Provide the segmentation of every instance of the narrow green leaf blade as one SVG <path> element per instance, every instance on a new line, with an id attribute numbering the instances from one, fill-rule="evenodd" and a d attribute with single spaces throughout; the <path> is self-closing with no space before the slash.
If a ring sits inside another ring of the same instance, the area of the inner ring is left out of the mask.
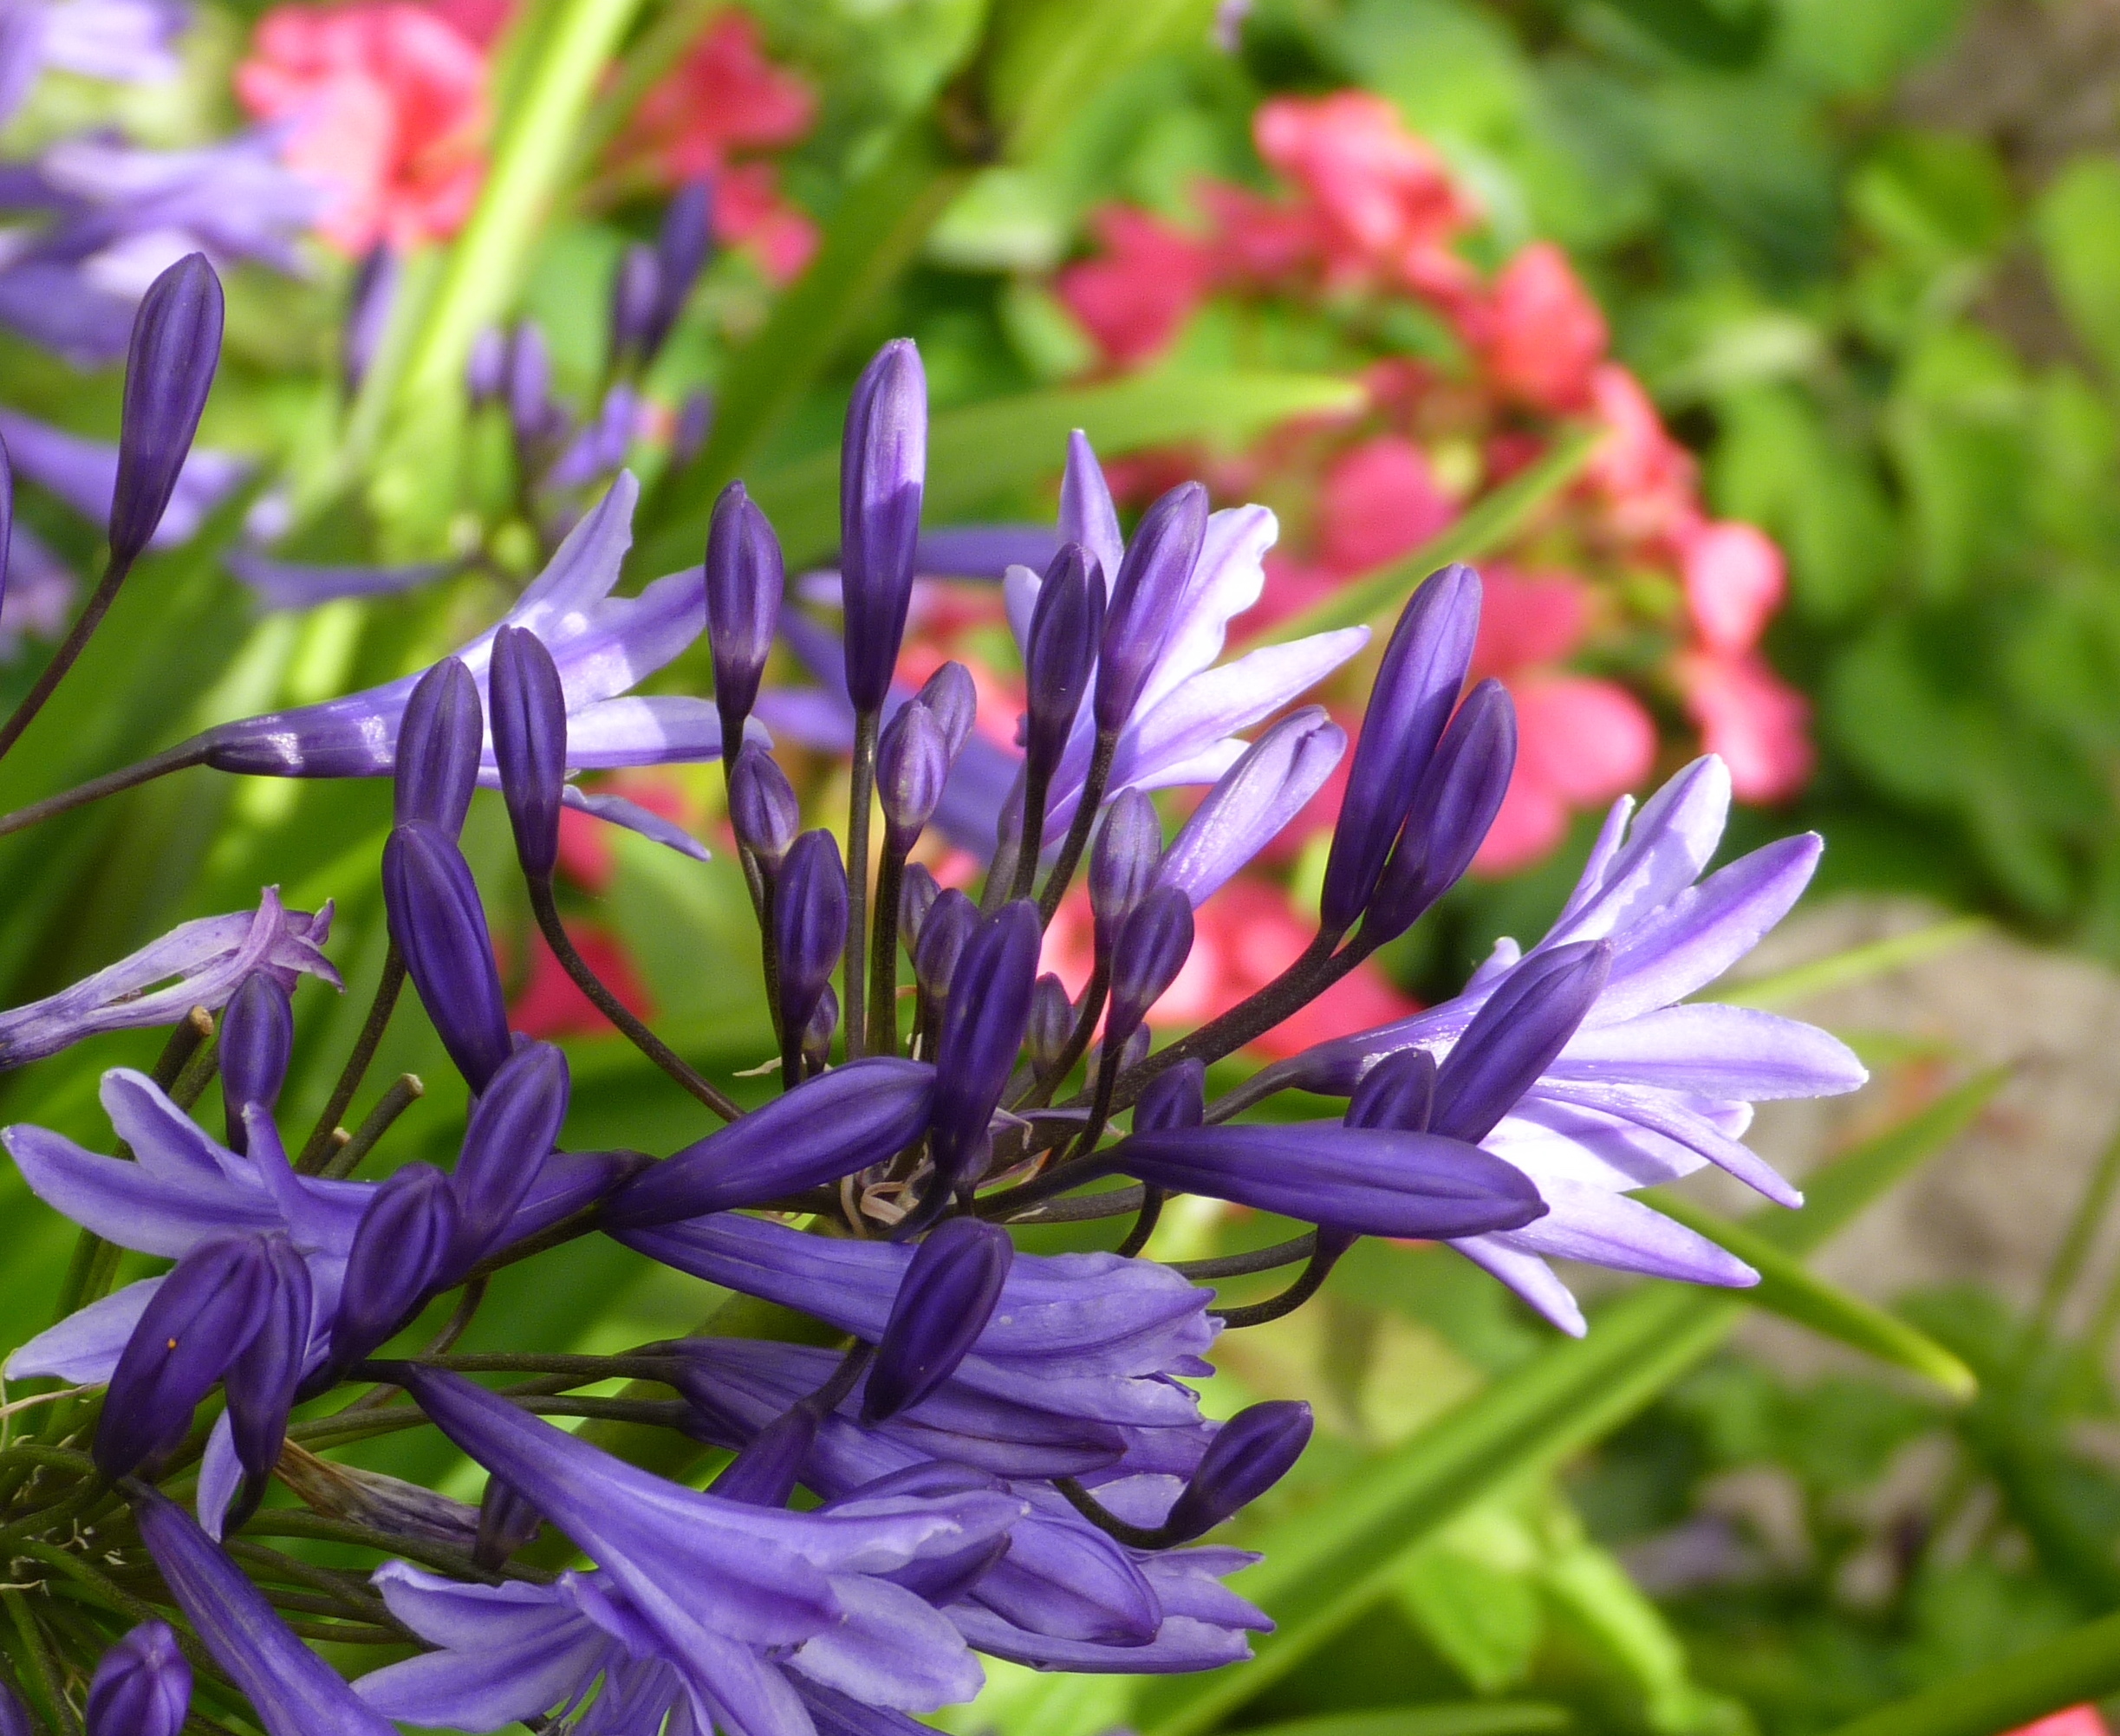
<path id="1" fill-rule="evenodd" d="M 1823 992 L 1869 981 L 1889 972 L 1926 961 L 1993 931 L 1994 925 L 1985 917 L 1971 916 L 1948 920 L 1906 933 L 1858 945 L 1767 977 L 1715 990 L 1714 998 L 1728 1004 L 1763 1009 L 1780 1008 Z"/>
<path id="2" fill-rule="evenodd" d="M 1979 1387 L 1974 1373 L 1958 1356 L 1907 1322 L 1823 1278 L 1746 1224 L 1732 1221 L 1683 1199 L 1658 1193 L 1648 1203 L 1754 1266 L 1762 1281 L 1747 1297 L 1752 1305 L 1930 1381 L 1955 1400 L 1971 1399 Z"/>
<path id="3" fill-rule="evenodd" d="M 1247 1736 L 1538 1736 L 1566 1729 L 1573 1720 L 1566 1707 L 1536 1701 L 1483 1700 L 1409 1705 L 1384 1710 L 1315 1717 L 1261 1726 L 1247 1733 Z"/>
<path id="4" fill-rule="evenodd" d="M 1832 1736 L 1997 1736 L 2054 1712 L 2120 1693 L 2120 1613 L 2106 1616 L 2006 1660 L 1958 1676 L 1842 1726 Z"/>

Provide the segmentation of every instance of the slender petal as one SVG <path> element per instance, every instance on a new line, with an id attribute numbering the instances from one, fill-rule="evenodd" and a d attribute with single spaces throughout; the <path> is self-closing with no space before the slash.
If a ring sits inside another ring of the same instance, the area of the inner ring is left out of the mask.
<path id="1" fill-rule="evenodd" d="M 1330 776 L 1346 748 L 1346 735 L 1319 706 L 1304 708 L 1275 724 L 1215 785 L 1175 838 L 1157 871 L 1158 883 L 1183 891 L 1197 908 L 1280 833 Z"/>
<path id="2" fill-rule="evenodd" d="M 937 1083 L 929 1153 L 946 1187 L 959 1187 L 975 1180 L 986 1161 L 988 1125 L 1024 1043 L 1042 938 L 1037 907 L 1027 900 L 1007 904 L 974 929 L 954 970 L 937 1049 Z"/>
<path id="3" fill-rule="evenodd" d="M 1200 555 L 1208 512 L 1206 489 L 1195 482 L 1175 488 L 1151 505 L 1127 547 L 1115 577 L 1099 656 L 1094 716 L 1098 731 L 1116 732 L 1132 718 L 1177 622 L 1179 609 Z"/>
<path id="4" fill-rule="evenodd" d="M 491 671 L 491 727 L 494 753 L 522 867 L 533 881 L 550 877 L 557 859 L 559 816 L 568 755 L 568 708 L 559 669 L 542 639 L 521 628 L 504 625 L 496 631 Z"/>
<path id="5" fill-rule="evenodd" d="M 239 1154 L 244 1151 L 243 1111 L 250 1105 L 269 1111 L 276 1105 L 291 1055 L 295 1032 L 288 990 L 273 975 L 260 970 L 250 974 L 231 998 L 220 1029 L 218 1055 L 231 1148 Z"/>
<path id="6" fill-rule="evenodd" d="M 842 579 L 846 624 L 846 675 L 849 695 L 858 712 L 877 712 L 884 703 L 901 641 L 910 596 L 925 477 L 927 432 L 926 382 L 916 347 L 902 338 L 885 346 L 862 375 L 849 411 L 842 450 Z"/>
<path id="7" fill-rule="evenodd" d="M 783 1029 L 800 1033 L 814 1013 L 844 946 L 849 917 L 849 886 L 836 839 L 822 829 L 808 832 L 795 840 L 776 876 L 772 907 L 774 943 L 777 965 Z"/>
<path id="8" fill-rule="evenodd" d="M 1189 1541 L 1205 1534 L 1272 1487 L 1291 1470 L 1308 1443 L 1314 1426 L 1310 1406 L 1298 1401 L 1278 1401 L 1253 1404 L 1238 1414 L 1219 1427 L 1195 1473 L 1170 1510 L 1163 1528 L 1174 1541 Z"/>
<path id="9" fill-rule="evenodd" d="M 451 656 L 432 666 L 413 687 L 405 706 L 396 745 L 393 816 L 398 825 L 415 821 L 431 825 L 452 838 L 460 835 L 478 779 L 485 726 L 478 686 L 464 662 Z"/>
<path id="10" fill-rule="evenodd" d="M 752 708 L 777 626 L 784 589 L 784 572 L 780 545 L 765 515 L 751 501 L 742 482 L 731 482 L 716 502 L 706 550 L 705 580 L 709 634 L 714 668 L 714 692 L 725 745 L 741 742 L 744 725 Z"/>
<path id="11" fill-rule="evenodd" d="M 1517 735 L 1513 703 L 1499 680 L 1480 682 L 1454 716 L 1420 780 L 1401 836 L 1376 886 L 1363 917 L 1363 940 L 1382 943 L 1405 932 L 1463 876 L 1480 848 L 1509 789 L 1516 761 Z"/>

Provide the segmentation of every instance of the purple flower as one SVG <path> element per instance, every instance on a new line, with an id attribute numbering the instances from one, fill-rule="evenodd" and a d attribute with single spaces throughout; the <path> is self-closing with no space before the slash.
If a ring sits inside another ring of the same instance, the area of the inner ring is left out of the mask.
<path id="1" fill-rule="evenodd" d="M 1141 1025 L 1149 1010 L 1172 984 L 1190 954 L 1194 937 L 1192 904 L 1183 889 L 1161 884 L 1150 889 L 1121 928 L 1112 950 L 1110 1003 L 1106 1017 L 1105 1045 L 1123 1044 Z"/>
<path id="2" fill-rule="evenodd" d="M 817 829 L 797 836 L 775 875 L 772 903 L 773 943 L 777 967 L 782 1026 L 790 1032 L 801 1032 L 816 1009 L 845 944 L 849 917 L 849 888 L 836 841 L 829 832 Z"/>
<path id="3" fill-rule="evenodd" d="M 981 1676 L 953 1629 L 920 1597 L 880 1577 L 921 1560 L 953 1554 L 1002 1536 L 1024 1511 L 1019 1499 L 980 1489 L 945 1499 L 855 1498 L 813 1513 L 775 1512 L 700 1493 L 653 1476 L 524 1413 L 458 1376 L 404 1364 L 392 1370 L 447 1437 L 527 1499 L 595 1563 L 636 1657 L 654 1656 L 676 1672 L 698 1722 L 724 1724 L 752 1736 L 806 1725 L 788 1670 L 878 1705 L 925 1711 L 976 1693 Z"/>
<path id="4" fill-rule="evenodd" d="M 800 807 L 793 787 L 770 752 L 755 743 L 746 742 L 738 751 L 730 769 L 730 814 L 732 829 L 741 846 L 757 858 L 767 873 L 777 873 L 795 840 L 800 822 Z"/>
<path id="5" fill-rule="evenodd" d="M 86 1721 L 88 1736 L 178 1736 L 189 1709 L 192 1684 L 192 1670 L 179 1649 L 174 1630 L 166 1623 L 155 1619 L 138 1625 L 103 1653 L 89 1687 Z"/>
<path id="6" fill-rule="evenodd" d="M 1007 1231 L 971 1218 L 955 1218 L 940 1224 L 918 1245 L 900 1285 L 866 1382 L 862 1418 L 869 1425 L 916 1407 L 948 1378 L 985 1330 L 998 1302 L 1015 1250 Z"/>
<path id="7" fill-rule="evenodd" d="M 169 1589 L 208 1653 L 247 1697 L 270 1736 L 390 1736 L 390 1726 L 355 1697 L 351 1688 L 294 1635 L 261 1593 L 189 1516 L 155 1490 L 137 1487 L 130 1495 L 140 1533 Z"/>
<path id="8" fill-rule="evenodd" d="M 1049 775 L 1071 731 L 1096 665 L 1103 630 L 1107 590 L 1105 577 L 1077 543 L 1063 545 L 1039 582 L 1024 651 L 1027 696 L 1024 739 L 1027 761 L 1033 770 Z"/>
<path id="9" fill-rule="evenodd" d="M 842 583 L 846 626 L 845 668 L 847 689 L 857 712 L 879 712 L 888 692 L 909 605 L 924 486 L 927 436 L 926 382 L 917 348 L 909 339 L 887 343 L 858 380 L 848 413 L 841 454 Z"/>
<path id="10" fill-rule="evenodd" d="M 202 254 L 192 253 L 179 260 L 155 279 L 140 302 L 128 352 L 118 461 L 107 529 L 114 564 L 128 564 L 145 549 L 160 524 L 190 452 L 220 356 L 224 300 L 218 278 Z"/>
<path id="11" fill-rule="evenodd" d="M 270 973 L 257 970 L 246 978 L 229 1002 L 219 1035 L 218 1055 L 225 1114 L 232 1148 L 241 1154 L 240 1131 L 244 1108 L 254 1105 L 269 1112 L 276 1106 L 291 1055 L 294 1033 L 290 1001 L 287 989 Z"/>
<path id="12" fill-rule="evenodd" d="M 449 1056 L 475 1092 L 482 1090 L 510 1055 L 511 1044 L 497 968 L 493 959 L 484 908 L 468 865 L 451 836 L 432 825 L 414 821 L 394 827 L 385 846 L 382 880 L 389 929 L 426 1011 Z"/>
<path id="13" fill-rule="evenodd" d="M 1254 1404 L 1236 1414 L 1217 1430 L 1202 1460 L 1166 1517 L 1163 1530 L 1176 1541 L 1187 1541 L 1205 1534 L 1272 1487 L 1291 1469 L 1310 1440 L 1314 1425 L 1310 1406 L 1302 1402 L 1282 1401 Z"/>
<path id="14" fill-rule="evenodd" d="M 900 707 L 882 730 L 877 752 L 876 795 L 884 816 L 887 847 L 900 855 L 909 850 L 935 811 L 949 775 L 952 754 L 944 727 L 924 701 L 916 699 Z"/>
<path id="15" fill-rule="evenodd" d="M 1823 846 L 1815 834 L 1779 840 L 1700 880 L 1720 839 L 1730 797 L 1727 769 L 1712 755 L 1683 768 L 1636 814 L 1630 798 L 1616 803 L 1561 917 L 1528 954 L 1505 940 L 1457 998 L 1389 1026 L 1322 1044 L 1263 1073 L 1259 1083 L 1346 1095 L 1384 1057 L 1414 1047 L 1446 1059 L 1479 1012 L 1512 979 L 1577 943 L 1603 940 L 1612 948 L 1606 982 L 1572 1036 L 1481 1144 L 1532 1179 L 1551 1211 L 1536 1224 L 1455 1244 L 1567 1331 L 1583 1331 L 1581 1310 L 1545 1262 L 1551 1256 L 1696 1282 L 1746 1284 L 1755 1275 L 1720 1249 L 1626 1195 L 1715 1162 L 1780 1204 L 1800 1204 L 1800 1196 L 1740 1141 L 1756 1101 L 1852 1091 L 1868 1076 L 1848 1048 L 1824 1031 L 1763 1011 L 1688 1000 L 1745 955 L 1795 902 L 1810 880 Z"/>
<path id="16" fill-rule="evenodd" d="M 725 743 L 741 740 L 744 724 L 753 706 L 780 615 L 784 590 L 784 569 L 779 543 L 764 515 L 749 497 L 742 482 L 732 482 L 717 500 L 711 523 L 704 570 L 709 636 L 714 670 L 714 695 Z"/>
<path id="17" fill-rule="evenodd" d="M 196 1005 L 216 1011 L 224 1005 L 254 972 L 265 972 L 288 992 L 305 972 L 340 988 L 340 977 L 321 950 L 333 919 L 331 905 L 315 914 L 283 910 L 276 888 L 267 888 L 257 912 L 199 919 L 181 925 L 147 947 L 42 1000 L 0 1013 L 0 1067 L 17 1066 L 50 1056 L 88 1037 L 113 1031 L 174 1024 Z"/>
<path id="18" fill-rule="evenodd" d="M 503 625 L 495 635 L 491 673 L 491 731 L 494 755 L 523 871 L 535 881 L 550 878 L 556 862 L 568 743 L 566 702 L 557 667 L 542 640 L 523 629 Z"/>
<path id="19" fill-rule="evenodd" d="M 466 667 L 455 658 L 446 658 L 429 669 L 413 687 L 404 712 L 394 757 L 393 800 L 394 823 L 424 822 L 452 839 L 460 835 L 476 784 L 485 727 L 478 692 Z"/>
<path id="20" fill-rule="evenodd" d="M 1216 783 L 1163 856 L 1156 875 L 1158 884 L 1183 891 L 1195 907 L 1204 903 L 1282 830 L 1330 776 L 1346 748 L 1346 735 L 1320 707 L 1311 705 L 1288 715 L 1269 728 Z"/>
<path id="21" fill-rule="evenodd" d="M 700 569 L 667 575 L 633 597 L 611 597 L 630 538 L 630 522 L 639 485 L 623 472 L 597 505 L 586 514 L 502 623 L 535 633 L 553 656 L 566 698 L 569 773 L 719 757 L 723 744 L 713 702 L 677 695 L 630 696 L 628 691 L 688 647 L 706 626 L 706 608 Z M 347 697 L 218 726 L 198 738 L 209 765 L 254 775 L 302 777 L 383 777 L 393 769 L 395 743 L 407 699 L 419 678 L 413 676 Z M 688 834 L 619 796 L 584 793 L 570 782 L 562 796 L 566 804 L 629 828 L 698 858 L 706 853 Z M 484 692 L 486 687 L 495 634 L 490 630 L 456 653 Z M 491 788 L 501 781 L 489 744 L 479 781 Z"/>
<path id="22" fill-rule="evenodd" d="M 946 1189 L 970 1187 L 983 1172 L 989 1152 L 988 1128 L 1024 1041 L 1040 950 L 1041 929 L 1036 907 L 1025 900 L 1005 905 L 972 932 L 953 969 L 937 1045 L 937 1089 L 928 1148 L 939 1179 L 927 1200 L 932 1209 L 939 1209 Z"/>

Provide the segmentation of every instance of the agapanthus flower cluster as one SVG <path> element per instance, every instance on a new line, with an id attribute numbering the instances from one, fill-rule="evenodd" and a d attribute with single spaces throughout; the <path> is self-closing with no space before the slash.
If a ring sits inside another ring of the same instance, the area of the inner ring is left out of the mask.
<path id="1" fill-rule="evenodd" d="M 1121 492 L 1148 497 L 1179 475 L 1204 474 L 1228 490 L 1258 491 L 1297 527 L 1293 546 L 1273 556 L 1258 625 L 1295 614 L 1421 546 L 1578 427 L 1596 429 L 1600 440 L 1577 481 L 1524 525 L 1486 566 L 1486 599 L 1474 668 L 1505 681 L 1518 705 L 1521 751 L 1510 796 L 1481 854 L 1481 866 L 1503 872 L 1546 856 L 1566 834 L 1571 812 L 1597 808 L 1644 780 L 1660 754 L 1656 709 L 1682 715 L 1727 765 L 1740 800 L 1774 803 L 1800 789 L 1812 767 L 1805 701 L 1775 674 L 1759 646 L 1786 590 L 1781 552 L 1752 524 L 1714 519 L 1701 504 L 1695 469 L 1630 371 L 1610 356 L 1606 322 L 1558 246 L 1527 244 L 1490 276 L 1471 264 L 1462 246 L 1479 225 L 1477 199 L 1382 97 L 1354 90 L 1265 101 L 1252 118 L 1258 155 L 1279 184 L 1270 192 L 1207 179 L 1193 189 L 1197 221 L 1182 224 L 1129 206 L 1109 206 L 1093 220 L 1098 250 L 1058 274 L 1055 288 L 1110 369 L 1135 369 L 1161 361 L 1204 304 L 1282 329 L 1291 321 L 1367 361 L 1362 409 L 1279 428 L 1232 460 L 1180 451 L 1129 461 Z"/>
<path id="2" fill-rule="evenodd" d="M 58 1322 L 14 1354 L 10 1380 L 51 1379 L 31 1454 L 0 1474 L 0 1517 L 15 1544 L 118 1594 L 14 1606 L 51 1668 L 0 1689 L 7 1726 L 163 1735 L 243 1697 L 270 1736 L 430 1726 L 878 1736 L 979 1692 L 983 1657 L 1084 1674 L 1207 1670 L 1242 1659 L 1267 1619 L 1225 1579 L 1256 1558 L 1212 1535 L 1289 1472 L 1311 1433 L 1304 1404 L 1202 1405 L 1217 1339 L 1301 1306 L 1363 1236 L 1448 1242 L 1571 1331 L 1583 1325 L 1549 1257 L 1721 1285 L 1754 1281 L 1745 1265 L 1629 1194 L 1713 1162 L 1785 1205 L 1796 1195 L 1740 1141 L 1754 1100 L 1851 1089 L 1863 1070 L 1832 1037 L 1788 1020 L 1688 999 L 1744 953 L 1803 890 L 1818 841 L 1785 840 L 1708 874 L 1731 790 L 1720 760 L 1696 761 L 1641 807 L 1619 803 L 1554 929 L 1528 951 L 1505 942 L 1456 1000 L 1414 1018 L 1315 1047 L 1211 1100 L 1206 1067 L 1281 1023 L 1420 919 L 1468 868 L 1507 798 L 1518 738 L 1508 689 L 1474 676 L 1483 582 L 1453 567 L 1414 591 L 1384 649 L 1356 742 L 1303 695 L 1362 646 L 1360 630 L 1222 660 L 1229 617 L 1254 598 L 1271 517 L 1174 488 L 1125 533 L 1086 441 L 1069 452 L 1055 553 L 1006 580 L 1024 664 L 1019 741 L 980 738 L 971 676 L 954 663 L 901 681 L 926 483 L 927 392 L 917 351 L 896 341 L 862 376 L 846 421 L 836 622 L 788 593 L 772 524 L 738 482 L 720 497 L 699 566 L 611 597 L 635 491 L 621 475 L 495 628 L 400 684 L 209 731 L 176 761 L 261 775 L 392 779 L 393 818 L 380 869 L 391 949 L 366 1029 L 380 1032 L 407 984 L 471 1096 L 454 1161 L 360 1174 L 413 1091 L 400 1079 L 347 1132 L 374 1041 L 357 1042 L 318 1124 L 290 1128 L 283 1104 L 300 975 L 327 979 L 328 913 L 211 918 L 0 1024 L 5 1059 L 28 1063 L 121 1022 L 172 1027 L 161 1062 L 103 1076 L 111 1153 L 33 1124 L 0 1131 L 27 1186 L 85 1232 Z M 659 760 L 720 760 L 779 1048 L 777 1092 L 703 1073 L 619 1002 L 574 946 L 552 889 L 569 807 L 643 824 L 576 785 L 581 770 Z M 698 1107 L 699 1136 L 670 1153 L 569 1150 L 568 1060 L 511 1027 L 481 888 L 459 841 L 478 789 L 498 786 L 528 901 L 549 944 L 595 1005 Z M 612 1356 L 456 1353 L 497 1270 L 588 1235 L 778 1310 L 800 1333 L 669 1338 Z M 1209 1024 L 1184 1031 L 1158 1011 L 1213 899 L 1344 764 L 1317 933 L 1294 966 Z M 116 577 L 168 505 L 212 367 L 204 262 L 185 262 L 150 294 L 134 345 L 111 531 Z M 1289 1233 L 1263 1250 L 1187 1264 L 1156 1258 L 1159 1213 L 1187 1193 L 1278 1216 Z M 484 1473 L 477 1506 L 335 1457 L 367 1434 L 432 1429 Z M 758 718 L 780 709 L 845 742 L 852 803 L 842 817 L 806 814 Z M 1042 967 L 1053 915 L 1078 879 L 1093 906 L 1095 968 L 1076 995 Z M 576 1414 L 655 1431 L 697 1474 L 667 1477 L 551 1420 Z M 291 1496 L 323 1536 L 372 1551 L 367 1573 L 320 1569 L 275 1550 Z M 985 873 L 946 888 L 914 855 L 930 828 L 985 829 Z M 705 632 L 712 693 L 639 697 L 630 688 Z M 1055 1222 L 1113 1230 L 1104 1251 L 1032 1254 L 1015 1232 Z M 834 679 L 796 700 L 765 683 L 782 637 Z M 1334 1119 L 1251 1118 L 1290 1087 L 1346 1101 Z M 1150 791 L 1189 783 L 1207 793 L 1172 836 Z M 118 1290 L 107 1244 L 170 1264 Z M 379 1654 L 350 1683 L 308 1641 Z M 123 785 L 117 773 L 42 811 Z"/>

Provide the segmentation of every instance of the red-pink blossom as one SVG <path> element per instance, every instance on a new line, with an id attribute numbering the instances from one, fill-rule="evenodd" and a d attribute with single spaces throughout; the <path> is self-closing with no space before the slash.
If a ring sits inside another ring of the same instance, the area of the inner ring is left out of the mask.
<path id="1" fill-rule="evenodd" d="M 1529 406 L 1557 413 L 1581 409 L 1590 400 L 1594 370 L 1604 357 L 1610 336 L 1603 314 L 1582 285 L 1563 250 L 1550 242 L 1537 242 L 1520 250 L 1496 279 L 1486 309 L 1481 343 L 1490 377 L 1498 391 Z"/>
<path id="2" fill-rule="evenodd" d="M 1695 495 L 1697 467 L 1690 453 L 1670 438 L 1655 407 L 1633 374 L 1616 363 L 1604 363 L 1592 374 L 1591 394 L 1597 417 L 1608 432 L 1587 466 L 1586 481 L 1602 496 L 1616 536 L 1629 543 L 1677 542 L 1698 523 L 1701 515 Z"/>
<path id="3" fill-rule="evenodd" d="M 1318 547 L 1327 563 L 1350 575 L 1379 567 L 1421 546 L 1448 525 L 1457 516 L 1457 505 L 1439 486 L 1425 451 L 1403 435 L 1387 433 L 1374 437 L 1339 455 L 1326 471 L 1318 494 Z"/>
<path id="4" fill-rule="evenodd" d="M 1122 367 L 1150 361 L 1170 343 L 1209 291 L 1213 267 L 1206 247 L 1180 230 L 1146 212 L 1126 206 L 1109 206 L 1096 214 L 1092 225 L 1105 251 L 1063 270 L 1055 285 L 1058 296 L 1086 329 L 1108 361 Z"/>
<path id="5" fill-rule="evenodd" d="M 1497 819 L 1474 862 L 1486 874 L 1504 874 L 1542 858 L 1565 836 L 1570 811 L 1603 803 L 1645 781 L 1655 764 L 1656 738 L 1654 723 L 1638 699 L 1615 683 L 1563 672 L 1536 670 L 1507 679 L 1518 712 L 1518 753 L 1515 774 Z"/>
<path id="6" fill-rule="evenodd" d="M 361 253 L 380 240 L 403 250 L 452 235 L 470 214 L 484 177 L 489 121 L 485 55 L 479 46 L 433 10 L 400 0 L 361 0 L 344 6 L 281 5 L 263 15 L 235 76 L 236 92 L 254 117 L 286 124 L 285 160 L 331 194 L 317 224 L 323 239 L 348 254 Z"/>
<path id="7" fill-rule="evenodd" d="M 1477 680 L 1491 675 L 1506 675 L 1536 665 L 1556 663 L 1572 654 L 1583 641 L 1590 623 L 1590 589 L 1579 577 L 1564 571 L 1523 571 L 1505 562 L 1495 562 L 1482 564 L 1483 594 L 1479 628 L 1469 678 Z"/>
<path id="8" fill-rule="evenodd" d="M 1702 525 L 1682 540 L 1681 570 L 1689 611 L 1701 640 L 1712 651 L 1732 654 L 1753 649 L 1786 595 L 1785 565 L 1780 548 L 1755 526 L 1740 521 L 1719 521 Z"/>
<path id="9" fill-rule="evenodd" d="M 1703 748 L 1721 756 L 1729 766 L 1733 791 L 1742 801 L 1766 803 L 1785 799 L 1802 789 L 1815 764 L 1815 750 L 1809 735 L 1810 703 L 1803 694 L 1788 686 L 1755 651 L 1733 654 L 1696 650 L 1681 654 L 1676 671 L 1688 713 L 1701 729 Z"/>
<path id="10" fill-rule="evenodd" d="M 2084 1704 L 2054 1713 L 2009 1733 L 2007 1736 L 2109 1736 L 2109 1727 L 2100 1711 L 2093 1705 Z"/>

